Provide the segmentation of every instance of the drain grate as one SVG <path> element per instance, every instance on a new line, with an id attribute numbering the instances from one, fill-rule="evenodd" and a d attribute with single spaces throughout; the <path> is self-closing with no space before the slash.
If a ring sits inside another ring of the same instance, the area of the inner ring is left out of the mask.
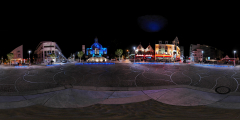
<path id="1" fill-rule="evenodd" d="M 225 86 L 220 86 L 216 88 L 215 91 L 220 94 L 226 94 L 230 92 L 231 91 L 230 88 L 229 88 Z"/>

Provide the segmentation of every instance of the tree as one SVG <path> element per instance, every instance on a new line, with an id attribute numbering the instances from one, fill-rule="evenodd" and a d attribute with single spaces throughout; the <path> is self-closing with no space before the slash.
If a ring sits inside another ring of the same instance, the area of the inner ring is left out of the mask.
<path id="1" fill-rule="evenodd" d="M 122 55 L 123 51 L 122 49 L 117 49 L 117 51 L 115 51 L 115 53 L 118 57 L 119 55 L 119 62 L 120 60 L 120 56 Z"/>
<path id="2" fill-rule="evenodd" d="M 83 51 L 78 51 L 78 54 L 77 54 L 80 59 L 80 63 L 81 62 L 81 58 L 84 54 Z"/>
<path id="3" fill-rule="evenodd" d="M 50 55 L 51 59 L 55 59 L 57 57 L 57 55 L 53 53 L 51 54 Z M 55 60 L 55 61 L 56 61 L 57 60 Z"/>
<path id="4" fill-rule="evenodd" d="M 51 54 L 50 55 L 51 58 L 56 58 L 58 56 L 53 53 Z"/>
<path id="5" fill-rule="evenodd" d="M 11 60 L 13 57 L 14 56 L 13 53 L 8 53 L 7 55 L 10 65 L 11 63 L 10 64 Z"/>

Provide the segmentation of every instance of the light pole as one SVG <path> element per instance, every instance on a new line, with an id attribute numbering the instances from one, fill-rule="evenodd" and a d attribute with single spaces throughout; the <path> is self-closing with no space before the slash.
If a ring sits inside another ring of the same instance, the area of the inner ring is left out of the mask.
<path id="1" fill-rule="evenodd" d="M 134 51 L 134 64 L 135 62 L 135 47 L 133 47 Z"/>
<path id="2" fill-rule="evenodd" d="M 203 55 L 204 51 L 202 51 L 202 65 L 203 63 L 203 59 L 204 59 Z"/>
<path id="3" fill-rule="evenodd" d="M 31 51 L 30 50 L 28 51 L 29 55 L 29 66 L 30 64 L 30 55 Z"/>
<path id="4" fill-rule="evenodd" d="M 234 51 L 234 67 L 235 65 L 235 55 L 236 51 Z"/>

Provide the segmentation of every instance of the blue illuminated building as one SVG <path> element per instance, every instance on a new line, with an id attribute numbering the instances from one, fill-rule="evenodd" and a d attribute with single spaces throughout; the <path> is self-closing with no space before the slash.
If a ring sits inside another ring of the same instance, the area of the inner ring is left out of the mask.
<path id="1" fill-rule="evenodd" d="M 91 48 L 86 48 L 86 55 L 94 57 L 102 57 L 106 55 L 107 53 L 107 48 L 103 48 L 101 44 L 99 43 L 98 42 L 98 38 L 95 38 L 95 42 L 96 43 L 92 44 Z"/>

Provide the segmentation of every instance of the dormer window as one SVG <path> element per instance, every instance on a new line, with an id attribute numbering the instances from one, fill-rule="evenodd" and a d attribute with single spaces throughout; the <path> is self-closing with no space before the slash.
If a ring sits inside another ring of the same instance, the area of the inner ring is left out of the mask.
<path id="1" fill-rule="evenodd" d="M 165 44 L 168 44 L 168 41 L 165 41 Z"/>
<path id="2" fill-rule="evenodd" d="M 159 44 L 162 44 L 162 41 L 159 41 Z"/>

